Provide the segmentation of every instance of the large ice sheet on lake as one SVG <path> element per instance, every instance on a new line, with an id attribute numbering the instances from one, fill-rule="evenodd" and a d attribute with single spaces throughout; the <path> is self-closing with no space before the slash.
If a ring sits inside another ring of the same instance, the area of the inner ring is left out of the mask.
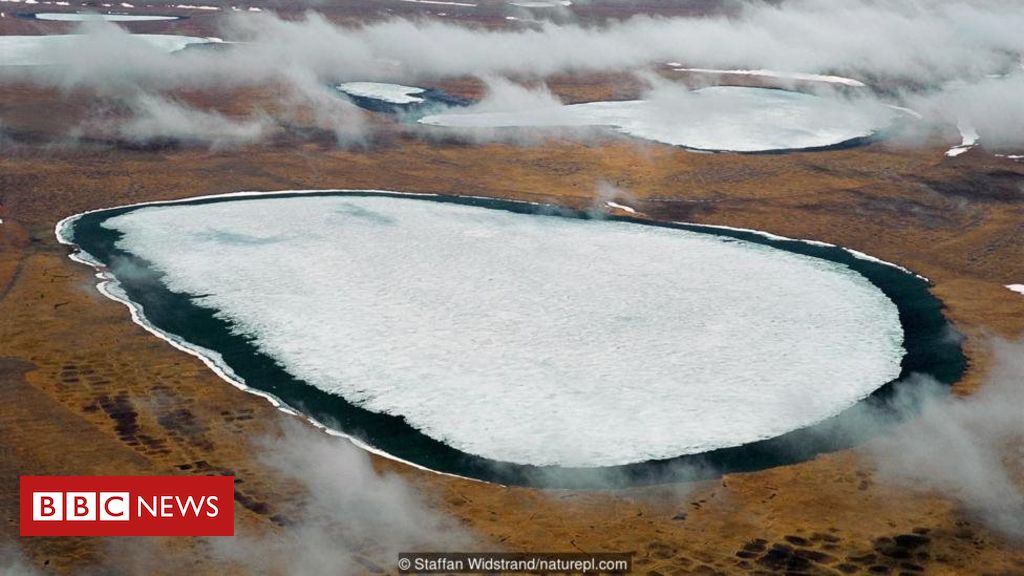
<path id="1" fill-rule="evenodd" d="M 676 92 L 673 97 L 624 101 L 603 101 L 526 110 L 473 112 L 473 107 L 420 118 L 423 124 L 460 128 L 565 127 L 605 126 L 634 137 L 701 150 L 757 152 L 827 147 L 872 135 L 890 124 L 898 114 L 893 109 L 877 104 L 850 101 L 774 89 L 722 86 L 680 93 Z"/>
<path id="2" fill-rule="evenodd" d="M 463 451 L 507 462 L 577 466 L 615 465 L 695 453 L 772 437 L 835 415 L 900 374 L 902 331 L 895 305 L 873 284 L 843 265 L 724 237 L 628 223 L 529 215 L 421 200 L 350 196 L 244 200 L 189 206 L 144 207 L 110 219 L 103 225 L 124 233 L 119 245 L 153 263 L 172 290 L 200 295 L 196 303 L 216 309 L 297 377 L 370 410 L 404 416 L 412 426 Z"/>

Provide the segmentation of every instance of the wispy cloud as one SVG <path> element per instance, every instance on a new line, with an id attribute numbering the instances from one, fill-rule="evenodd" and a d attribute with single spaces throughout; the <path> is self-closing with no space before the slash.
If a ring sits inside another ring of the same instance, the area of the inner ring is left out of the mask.
<path id="1" fill-rule="evenodd" d="M 199 144 L 217 148 L 237 146 L 255 142 L 274 132 L 276 128 L 270 118 L 260 113 L 248 119 L 231 119 L 219 113 L 199 110 L 177 101 L 155 95 L 144 94 L 130 100 L 131 118 L 117 126 L 117 136 L 132 142 L 145 143 L 168 140 L 188 144 Z"/>
<path id="2" fill-rule="evenodd" d="M 869 444 L 866 451 L 877 464 L 880 479 L 922 491 L 936 491 L 960 503 L 965 510 L 975 515 L 992 528 L 1010 537 L 1024 539 L 1024 384 L 1024 344 L 995 340 L 992 345 L 992 367 L 984 383 L 978 391 L 966 397 L 949 396 L 941 393 L 939 384 L 921 379 L 911 383 L 906 393 L 916 395 L 918 400 L 901 404 L 906 413 L 906 422 Z"/>
<path id="3" fill-rule="evenodd" d="M 391 571 L 399 552 L 433 550 L 471 551 L 476 539 L 456 521 L 432 508 L 425 494 L 397 474 L 377 473 L 367 453 L 352 446 L 349 442 L 292 421 L 284 426 L 280 435 L 267 437 L 258 443 L 264 465 L 303 487 L 305 495 L 301 509 L 284 531 L 273 530 L 258 534 L 239 531 L 233 539 L 211 539 L 214 556 L 240 565 L 252 572 L 299 575 L 340 574 L 360 574 L 380 568 Z"/>
<path id="4" fill-rule="evenodd" d="M 810 73 L 835 73 L 866 81 L 888 97 L 936 109 L 936 119 L 972 115 L 984 141 L 1014 146 L 1024 141 L 1020 131 L 1009 130 L 1023 114 L 1020 61 L 1024 50 L 1024 5 L 990 0 L 891 0 L 793 0 L 779 5 L 760 2 L 739 3 L 728 14 L 701 18 L 658 18 L 642 16 L 595 25 L 547 22 L 525 29 L 493 29 L 435 20 L 392 19 L 361 25 L 338 25 L 315 12 L 287 21 L 270 13 L 225 15 L 222 36 L 231 41 L 214 48 L 189 48 L 171 55 L 154 48 L 108 22 L 84 22 L 80 39 L 47 56 L 57 64 L 43 67 L 7 67 L 0 74 L 70 90 L 84 89 L 111 96 L 189 89 L 216 89 L 277 84 L 293 87 L 282 92 L 311 106 L 319 123 L 336 133 L 340 142 L 360 141 L 364 126 L 358 113 L 339 108 L 325 86 L 344 80 L 376 80 L 412 83 L 455 77 L 542 77 L 562 72 L 644 70 L 669 61 L 707 68 L 751 68 Z"/>
<path id="5" fill-rule="evenodd" d="M 0 544 L 0 573 L 9 576 L 39 576 L 43 573 L 31 565 L 24 557 L 20 549 L 17 544 L 13 543 Z"/>

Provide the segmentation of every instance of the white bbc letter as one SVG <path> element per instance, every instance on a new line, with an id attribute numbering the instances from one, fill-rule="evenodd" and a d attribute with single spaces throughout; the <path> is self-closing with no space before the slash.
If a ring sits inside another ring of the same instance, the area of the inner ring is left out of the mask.
<path id="1" fill-rule="evenodd" d="M 92 521 L 96 520 L 96 492 L 66 492 L 65 511 L 66 520 L 71 521 Z"/>
<path id="2" fill-rule="evenodd" d="M 99 520 L 104 521 L 128 521 L 130 518 L 130 496 L 128 492 L 99 492 Z"/>
<path id="3" fill-rule="evenodd" d="M 63 521 L 63 504 L 64 494 L 61 492 L 33 492 L 33 521 Z"/>

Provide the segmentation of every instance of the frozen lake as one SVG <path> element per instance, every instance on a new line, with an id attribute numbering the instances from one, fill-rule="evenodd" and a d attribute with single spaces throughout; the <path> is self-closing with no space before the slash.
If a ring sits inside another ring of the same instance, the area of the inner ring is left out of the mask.
<path id="1" fill-rule="evenodd" d="M 90 41 L 90 36 L 71 34 L 65 35 L 14 36 L 0 36 L 0 66 L 25 66 L 58 65 L 67 62 Z M 156 34 L 134 34 L 130 37 L 138 40 L 140 48 L 149 48 L 168 53 L 176 52 L 190 45 L 212 43 L 215 39 L 188 36 Z"/>
<path id="2" fill-rule="evenodd" d="M 461 451 L 506 463 L 584 467 L 619 465 L 704 452 L 777 436 L 835 415 L 899 375 L 903 336 L 896 307 L 876 286 L 843 265 L 763 246 L 695 232 L 625 223 L 526 215 L 498 210 L 394 197 L 269 199 L 141 209 L 108 220 L 103 225 L 124 235 L 117 246 L 150 262 L 173 292 L 198 295 L 195 304 L 211 308 L 301 380 L 371 411 L 402 416 L 416 429 Z"/>
<path id="3" fill-rule="evenodd" d="M 376 112 L 399 115 L 408 119 L 414 119 L 430 113 L 466 106 L 470 102 L 436 89 L 390 83 L 365 81 L 352 81 L 339 84 L 334 87 L 359 107 Z"/>
<path id="4" fill-rule="evenodd" d="M 674 98 L 597 102 L 510 111 L 475 112 L 472 107 L 426 116 L 419 121 L 424 124 L 464 129 L 608 127 L 629 136 L 698 150 L 748 152 L 762 152 L 832 147 L 872 136 L 890 125 L 901 113 L 882 105 L 860 103 L 777 89 L 719 86 L 683 93 Z"/>
<path id="5" fill-rule="evenodd" d="M 114 22 L 136 22 L 165 21 L 180 20 L 181 16 L 145 15 L 94 13 L 44 13 L 42 12 L 29 15 L 37 20 L 74 22 L 94 20 L 102 20 Z"/>
<path id="6" fill-rule="evenodd" d="M 419 103 L 425 101 L 421 95 L 426 91 L 422 88 L 395 84 L 375 82 L 347 82 L 335 86 L 344 93 L 354 97 L 374 99 L 393 104 L 408 104 Z"/>
<path id="7" fill-rule="evenodd" d="M 559 486 L 589 486 L 674 479 L 693 458 L 719 471 L 751 469 L 801 459 L 859 441 L 841 423 L 865 404 L 883 402 L 895 381 L 917 371 L 951 383 L 962 373 L 963 357 L 925 280 L 887 263 L 837 247 L 744 231 L 692 225 L 647 224 L 624 217 L 586 218 L 583 214 L 503 200 L 405 195 L 391 192 L 325 191 L 223 197 L 105 210 L 74 217 L 57 226 L 60 239 L 80 245 L 85 262 L 113 264 L 101 271 L 103 293 L 132 307 L 135 320 L 162 338 L 202 358 L 229 382 L 349 435 L 367 449 L 426 468 L 503 482 Z"/>

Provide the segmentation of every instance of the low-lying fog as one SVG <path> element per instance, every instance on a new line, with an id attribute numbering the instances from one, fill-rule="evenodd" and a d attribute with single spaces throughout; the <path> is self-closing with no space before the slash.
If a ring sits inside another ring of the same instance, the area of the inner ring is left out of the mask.
<path id="1" fill-rule="evenodd" d="M 897 0 L 893 2 L 794 0 L 779 6 L 741 1 L 732 15 L 701 18 L 655 18 L 642 16 L 599 24 L 579 24 L 568 20 L 507 29 L 488 29 L 439 20 L 388 20 L 362 25 L 337 25 L 313 11 L 298 20 L 283 20 L 270 13 L 224 13 L 219 36 L 238 43 L 225 50 L 184 50 L 173 54 L 147 48 L 146 39 L 130 35 L 109 22 L 83 22 L 80 41 L 57 43 L 33 55 L 6 52 L 7 63 L 48 63 L 52 66 L 0 67 L 1 76 L 70 90 L 86 89 L 126 103 L 139 116 L 152 109 L 135 105 L 141 95 L 183 110 L 188 107 L 168 95 L 175 90 L 228 88 L 281 84 L 280 98 L 315 109 L 318 124 L 336 133 L 340 144 L 360 142 L 373 135 L 362 111 L 339 100 L 333 86 L 346 81 L 392 82 L 414 86 L 458 76 L 540 78 L 556 73 L 634 71 L 648 76 L 667 62 L 690 68 L 766 70 L 781 77 L 809 78 L 835 75 L 868 85 L 864 89 L 848 83 L 820 82 L 819 93 L 870 116 L 880 103 L 909 106 L 924 117 L 909 134 L 911 142 L 939 129 L 947 135 L 958 123 L 974 127 L 985 147 L 1010 148 L 1024 145 L 1024 71 L 1020 68 L 1024 44 L 1024 5 L 986 0 Z M 122 135 L 139 139 L 165 137 L 160 122 L 148 122 Z M 648 109 L 652 125 L 671 121 L 679 111 L 670 106 Z M 264 123 L 263 136 L 275 131 L 264 110 L 253 110 L 253 117 Z M 528 112 L 533 102 L 509 103 L 509 111 Z M 197 128 L 192 139 L 200 142 L 214 138 L 212 134 Z"/>

